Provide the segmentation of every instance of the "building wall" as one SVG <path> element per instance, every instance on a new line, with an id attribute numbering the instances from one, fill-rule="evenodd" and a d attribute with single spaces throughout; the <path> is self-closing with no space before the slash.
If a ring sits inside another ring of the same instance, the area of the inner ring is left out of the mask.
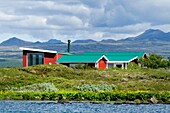
<path id="1" fill-rule="evenodd" d="M 63 54 L 58 53 L 57 56 L 56 60 L 58 60 Z"/>
<path id="2" fill-rule="evenodd" d="M 106 69 L 106 63 L 105 59 L 101 59 L 98 63 L 98 68 L 101 69 Z"/>
<path id="3" fill-rule="evenodd" d="M 56 64 L 57 56 L 56 54 L 52 53 L 44 53 L 44 64 Z"/>
<path id="4" fill-rule="evenodd" d="M 119 67 L 117 68 L 127 69 L 128 63 L 126 62 L 115 63 L 117 62 L 113 63 L 108 63 L 108 68 Z"/>
<path id="5" fill-rule="evenodd" d="M 95 68 L 95 63 L 88 63 L 87 65 L 92 68 Z"/>
<path id="6" fill-rule="evenodd" d="M 30 53 L 43 53 L 44 55 L 44 64 L 56 64 L 57 56 L 57 54 L 53 53 L 45 53 L 41 52 L 29 51 L 24 50 L 23 53 L 23 67 L 26 67 L 27 65 L 27 61 L 28 63 L 27 58 L 27 54 Z"/>
<path id="7" fill-rule="evenodd" d="M 26 67 L 27 65 L 27 51 L 23 51 L 23 67 Z"/>

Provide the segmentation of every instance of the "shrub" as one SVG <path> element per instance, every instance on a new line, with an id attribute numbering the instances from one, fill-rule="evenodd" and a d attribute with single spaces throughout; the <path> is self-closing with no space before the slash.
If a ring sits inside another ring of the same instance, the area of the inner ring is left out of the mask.
<path id="1" fill-rule="evenodd" d="M 111 85 L 105 84 L 84 84 L 84 85 L 76 87 L 76 89 L 83 91 L 89 91 L 93 92 L 104 91 L 111 91 L 116 89 L 116 85 L 112 84 Z"/>
<path id="2" fill-rule="evenodd" d="M 53 83 L 41 83 L 37 84 L 29 85 L 18 88 L 12 88 L 8 90 L 13 91 L 22 91 L 35 92 L 33 91 L 42 92 L 46 92 L 57 91 L 58 90 Z"/>
<path id="3" fill-rule="evenodd" d="M 169 61 L 167 60 L 165 60 L 164 61 L 163 56 L 152 53 L 153 54 L 149 54 L 149 55 L 146 59 L 140 58 L 139 61 L 143 67 L 146 66 L 146 67 L 155 69 L 160 68 L 167 68 L 169 64 Z"/>
<path id="4" fill-rule="evenodd" d="M 137 64 L 133 62 L 129 63 L 127 68 L 130 69 L 140 69 L 140 66 Z"/>
<path id="5" fill-rule="evenodd" d="M 61 100 L 78 101 L 117 101 L 121 100 L 122 102 L 125 101 L 134 101 L 138 103 L 143 102 L 150 102 L 149 100 L 153 97 L 155 97 L 158 101 L 160 103 L 168 103 L 170 100 L 170 92 L 160 92 L 142 91 L 133 91 L 129 92 L 0 92 L 0 97 L 1 101 L 3 99 L 10 100 L 8 99 L 19 100 L 17 99 L 24 100 Z"/>
<path id="6" fill-rule="evenodd" d="M 135 99 L 134 102 L 139 103 L 141 103 L 141 100 L 139 99 Z"/>
<path id="7" fill-rule="evenodd" d="M 70 66 L 74 69 L 93 69 L 95 68 L 88 66 L 90 65 L 84 64 L 77 64 L 74 66 Z"/>

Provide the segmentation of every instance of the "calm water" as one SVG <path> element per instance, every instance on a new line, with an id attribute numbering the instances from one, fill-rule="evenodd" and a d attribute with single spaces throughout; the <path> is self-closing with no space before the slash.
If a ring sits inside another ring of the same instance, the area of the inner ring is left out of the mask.
<path id="1" fill-rule="evenodd" d="M 52 102 L 32 101 L 0 101 L 0 113 L 170 113 L 170 105 L 166 104 L 155 104 L 141 105 L 143 104 L 137 105 L 133 105 L 125 104 L 121 105 L 105 104 L 100 104 L 82 103 L 64 103 L 64 104 Z"/>

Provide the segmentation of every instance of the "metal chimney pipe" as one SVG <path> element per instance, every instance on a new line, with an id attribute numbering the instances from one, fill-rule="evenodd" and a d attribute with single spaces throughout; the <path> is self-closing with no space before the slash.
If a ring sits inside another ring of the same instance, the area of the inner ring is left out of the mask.
<path id="1" fill-rule="evenodd" d="M 70 53 L 70 46 L 71 40 L 68 40 L 68 53 Z"/>

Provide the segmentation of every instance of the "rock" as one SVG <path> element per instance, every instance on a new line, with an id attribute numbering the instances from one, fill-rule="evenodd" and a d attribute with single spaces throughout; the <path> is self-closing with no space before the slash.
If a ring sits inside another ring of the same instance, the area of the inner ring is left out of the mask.
<path id="1" fill-rule="evenodd" d="M 65 104 L 63 103 L 68 103 L 70 101 L 67 99 L 63 100 L 58 100 L 58 103 Z"/>
<path id="2" fill-rule="evenodd" d="M 128 104 L 139 104 L 137 102 L 133 101 L 126 101 L 123 103 Z"/>
<path id="3" fill-rule="evenodd" d="M 127 78 L 132 79 L 133 77 L 131 75 L 127 75 Z"/>
<path id="4" fill-rule="evenodd" d="M 113 103 L 115 104 L 123 104 L 125 102 L 121 100 L 118 100 Z"/>
<path id="5" fill-rule="evenodd" d="M 127 78 L 123 78 L 122 77 L 121 82 L 128 82 L 128 79 Z"/>
<path id="6" fill-rule="evenodd" d="M 34 70 L 30 70 L 30 73 L 36 74 L 36 71 Z"/>
<path id="7" fill-rule="evenodd" d="M 150 100 L 151 103 L 156 104 L 158 103 L 158 100 L 154 97 L 153 96 Z"/>

